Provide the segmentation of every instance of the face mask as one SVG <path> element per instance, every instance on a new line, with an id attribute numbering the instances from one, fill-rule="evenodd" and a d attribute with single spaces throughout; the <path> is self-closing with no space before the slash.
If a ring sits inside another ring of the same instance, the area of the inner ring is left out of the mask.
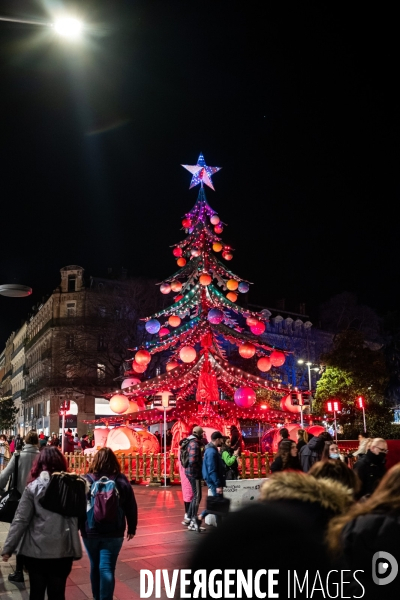
<path id="1" fill-rule="evenodd" d="M 332 453 L 328 456 L 330 456 L 330 459 L 339 459 L 340 457 L 341 456 L 337 453 Z"/>

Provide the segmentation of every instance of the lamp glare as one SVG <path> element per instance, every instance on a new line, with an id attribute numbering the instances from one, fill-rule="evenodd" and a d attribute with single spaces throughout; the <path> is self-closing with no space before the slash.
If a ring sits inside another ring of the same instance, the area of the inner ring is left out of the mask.
<path id="1" fill-rule="evenodd" d="M 67 38 L 74 39 L 78 38 L 82 32 L 83 26 L 82 22 L 77 19 L 73 18 L 63 18 L 56 21 L 54 25 L 54 29 L 59 35 Z"/>

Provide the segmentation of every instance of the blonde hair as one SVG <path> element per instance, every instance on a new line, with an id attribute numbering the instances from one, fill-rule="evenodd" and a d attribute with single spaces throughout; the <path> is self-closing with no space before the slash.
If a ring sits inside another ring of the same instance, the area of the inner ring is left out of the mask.
<path id="1" fill-rule="evenodd" d="M 299 429 L 298 431 L 297 429 L 297 436 L 302 439 L 307 443 L 308 441 L 308 433 L 307 431 L 303 429 Z"/>

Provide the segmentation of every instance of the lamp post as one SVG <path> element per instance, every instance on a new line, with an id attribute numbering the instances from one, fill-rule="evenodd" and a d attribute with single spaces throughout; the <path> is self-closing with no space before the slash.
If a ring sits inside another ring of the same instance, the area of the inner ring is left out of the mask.
<path id="1" fill-rule="evenodd" d="M 337 445 L 337 420 L 336 413 L 341 411 L 341 407 L 340 402 L 336 400 L 332 400 L 327 402 L 326 407 L 327 412 L 333 412 L 334 416 L 334 420 L 335 438 L 335 442 Z"/>
<path id="2" fill-rule="evenodd" d="M 297 362 L 299 364 L 306 364 L 308 372 L 308 388 L 310 392 L 310 412 L 312 412 L 312 385 L 311 374 L 311 370 L 317 372 L 319 371 L 319 367 L 315 366 L 316 367 L 312 367 L 313 362 L 307 361 L 303 360 L 305 359 L 298 359 Z"/>
<path id="3" fill-rule="evenodd" d="M 167 487 L 167 446 L 166 437 L 167 427 L 166 416 L 166 412 L 170 410 L 176 406 L 176 397 L 169 392 L 165 391 L 155 397 L 153 404 L 156 409 L 163 411 L 164 415 L 164 425 L 163 429 L 164 435 L 163 434 L 164 440 L 164 487 Z"/>
<path id="4" fill-rule="evenodd" d="M 363 412 L 363 419 L 364 433 L 366 433 L 367 429 L 366 430 L 366 425 L 365 406 L 365 401 L 363 397 L 361 396 L 360 395 L 357 399 L 357 404 L 358 408 L 361 408 Z"/>

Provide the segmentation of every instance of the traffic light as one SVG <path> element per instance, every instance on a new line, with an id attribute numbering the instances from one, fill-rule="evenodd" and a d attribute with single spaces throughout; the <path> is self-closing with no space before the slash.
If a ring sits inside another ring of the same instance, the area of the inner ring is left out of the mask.
<path id="1" fill-rule="evenodd" d="M 360 395 L 357 399 L 357 407 L 361 409 L 365 408 L 365 402 L 363 397 L 361 396 Z"/>
<path id="2" fill-rule="evenodd" d="M 327 412 L 338 412 L 341 410 L 341 406 L 339 401 L 335 400 L 331 401 L 328 401 L 326 405 L 326 408 Z"/>
<path id="3" fill-rule="evenodd" d="M 300 394 L 296 392 L 292 392 L 290 393 L 291 401 L 291 405 L 294 406 L 299 406 L 301 403 L 301 392 Z"/>
<path id="4" fill-rule="evenodd" d="M 302 405 L 305 406 L 310 406 L 310 395 L 302 395 Z"/>

